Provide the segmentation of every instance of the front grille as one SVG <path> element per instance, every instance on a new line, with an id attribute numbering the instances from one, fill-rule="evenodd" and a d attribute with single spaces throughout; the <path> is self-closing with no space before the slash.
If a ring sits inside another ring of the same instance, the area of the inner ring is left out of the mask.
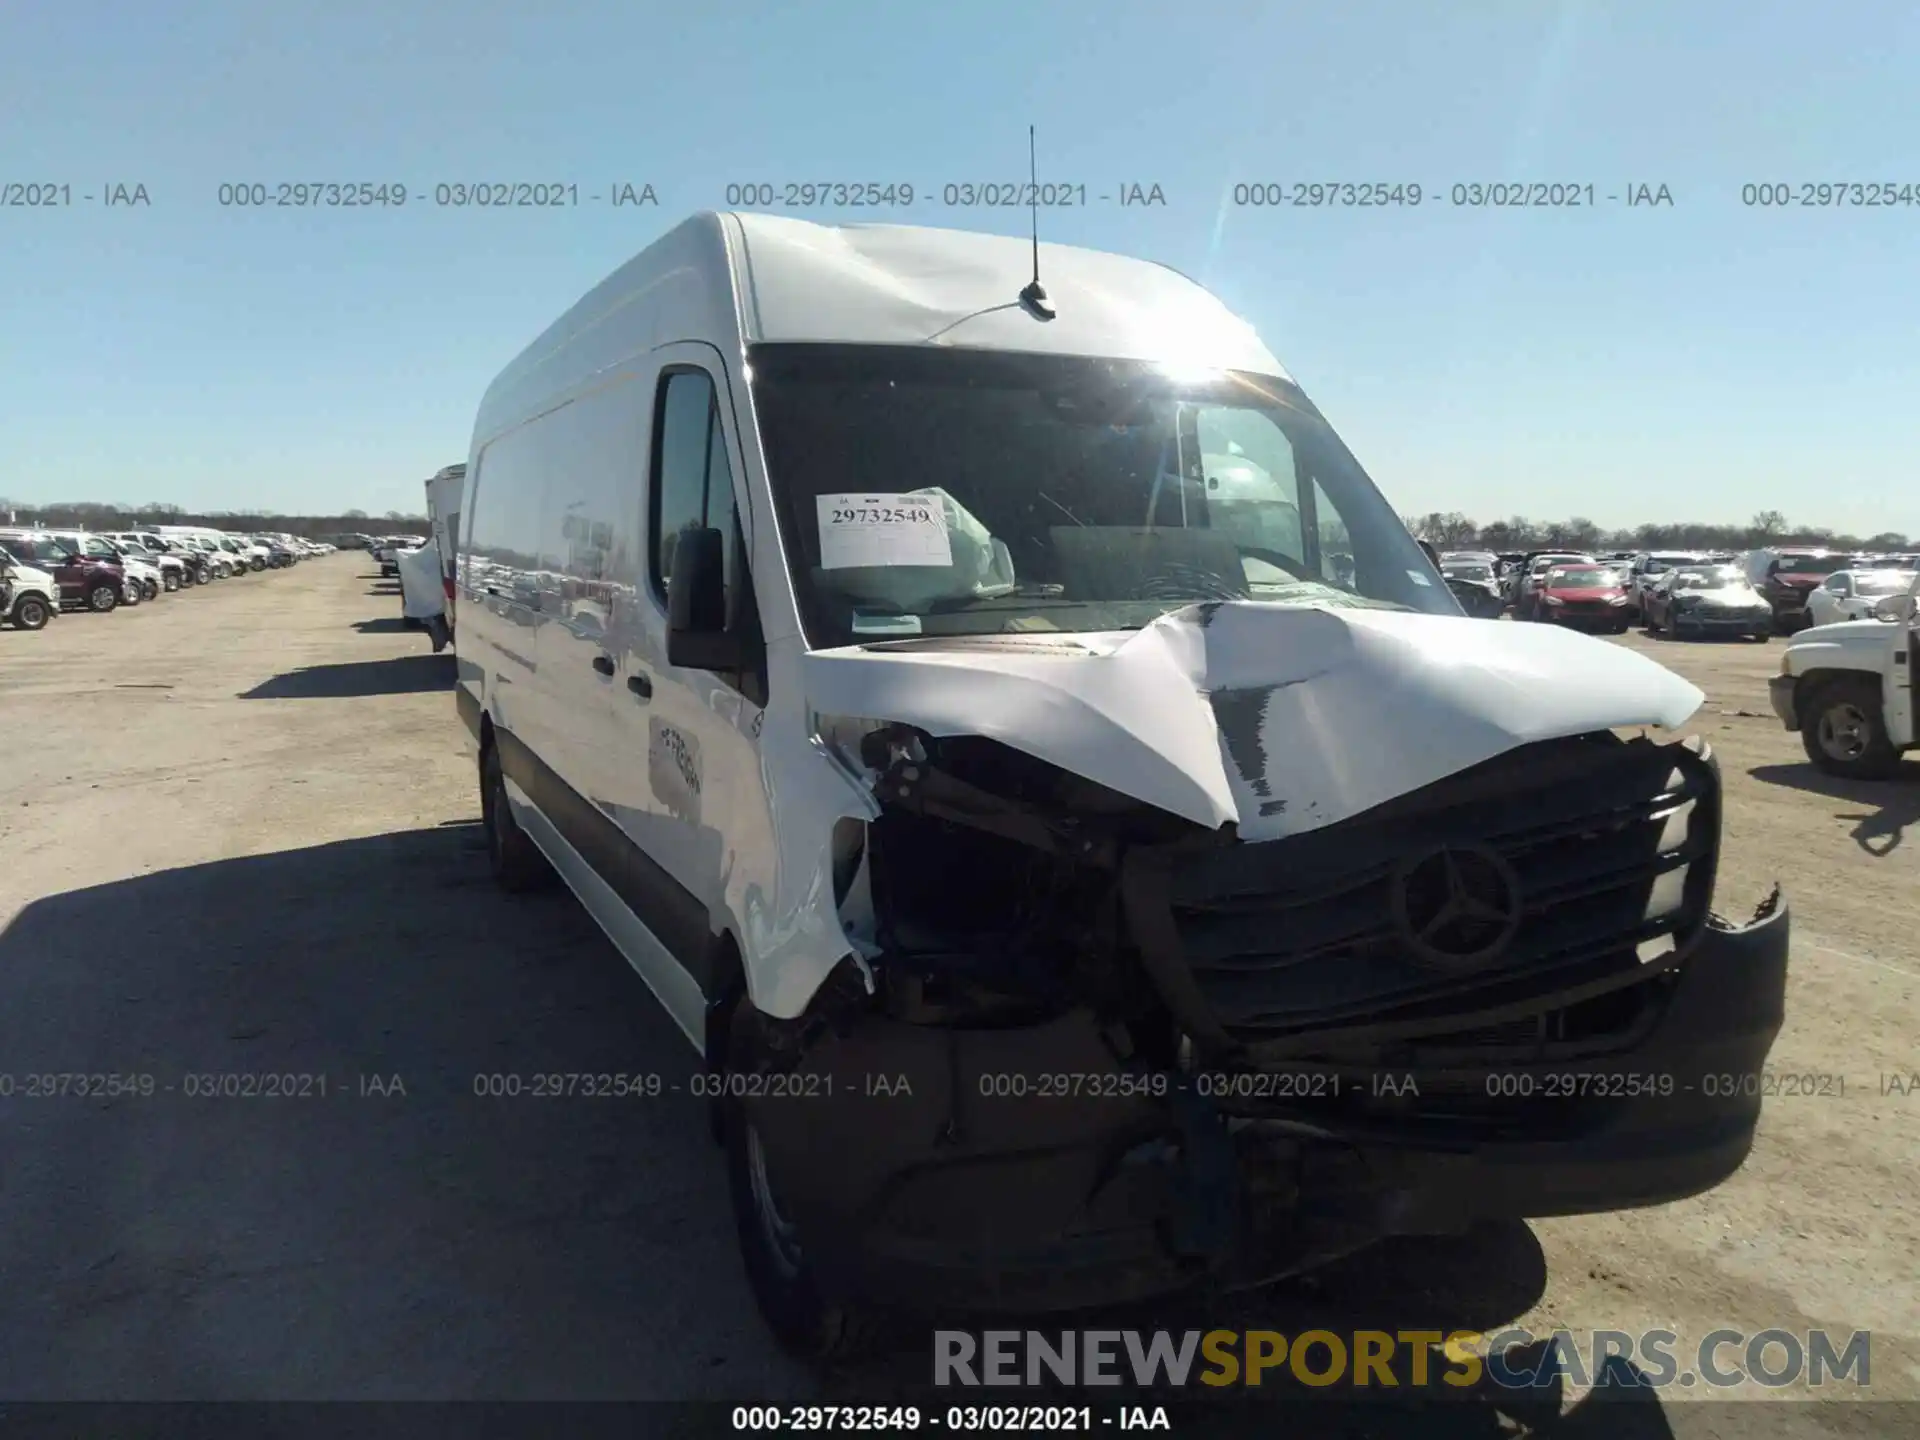
<path id="1" fill-rule="evenodd" d="M 1717 850 L 1719 781 L 1710 761 L 1685 746 L 1601 734 L 1530 744 L 1336 826 L 1279 841 L 1222 845 L 1174 860 L 1165 888 L 1173 923 L 1164 948 L 1179 952 L 1159 971 L 1177 1012 L 1184 1002 L 1197 1033 L 1259 1054 L 1308 1056 L 1333 1035 L 1392 1037 L 1399 1044 L 1470 1043 L 1460 1031 L 1489 1044 L 1547 1038 L 1548 1012 L 1658 972 L 1660 957 L 1688 949 L 1706 922 Z M 1410 869 L 1419 875 L 1442 847 L 1486 847 L 1504 861 L 1517 894 L 1518 922 L 1504 950 L 1477 967 L 1438 968 L 1409 941 L 1394 902 Z"/>

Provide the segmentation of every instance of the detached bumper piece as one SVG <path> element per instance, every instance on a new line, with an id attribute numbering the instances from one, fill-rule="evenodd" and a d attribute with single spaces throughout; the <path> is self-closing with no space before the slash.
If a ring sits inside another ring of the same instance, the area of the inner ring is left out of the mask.
<path id="1" fill-rule="evenodd" d="M 1790 920 L 1777 891 L 1743 927 L 1710 915 L 1720 818 L 1717 768 L 1705 750 L 1601 735 L 1531 745 L 1338 826 L 1254 846 L 1215 836 L 1128 851 L 1120 890 L 1137 955 L 1185 1039 L 1173 1070 L 1141 1065 L 1132 1036 L 1082 1009 L 1040 1025 L 953 1030 L 854 1013 L 798 1055 L 781 1095 L 749 1098 L 776 1193 L 808 1239 L 826 1282 L 905 1304 L 1020 1312 L 1143 1298 L 1194 1283 L 1260 1283 L 1398 1234 L 1454 1233 L 1484 1218 L 1565 1215 L 1660 1204 L 1711 1189 L 1743 1164 L 1760 1114 L 1758 1074 L 1782 1021 Z"/>

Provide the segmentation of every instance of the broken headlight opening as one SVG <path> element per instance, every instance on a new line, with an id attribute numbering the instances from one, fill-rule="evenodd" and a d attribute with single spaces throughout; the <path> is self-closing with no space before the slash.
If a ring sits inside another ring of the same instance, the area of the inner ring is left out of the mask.
<path id="1" fill-rule="evenodd" d="M 843 820 L 835 835 L 835 894 L 850 940 L 873 966 L 887 1013 L 914 1023 L 969 1026 L 1032 1025 L 1079 1007 L 1093 1007 L 1118 1025 L 1147 1020 L 1165 1030 L 1165 1016 L 1139 967 L 1125 964 L 1124 916 L 1118 895 L 1120 858 L 1130 844 L 1164 844 L 1198 827 L 992 740 L 976 737 L 935 738 L 910 726 L 823 716 L 815 724 L 823 744 L 873 795 L 879 814 L 865 825 Z"/>

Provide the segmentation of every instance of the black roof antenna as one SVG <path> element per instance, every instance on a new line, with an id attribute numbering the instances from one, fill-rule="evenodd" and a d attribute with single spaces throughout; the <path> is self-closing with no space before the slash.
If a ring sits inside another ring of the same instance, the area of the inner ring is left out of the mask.
<path id="1" fill-rule="evenodd" d="M 1018 297 L 1023 306 L 1038 319 L 1049 320 L 1055 318 L 1056 313 L 1040 280 L 1039 271 L 1038 236 L 1037 169 L 1034 126 L 1029 125 L 1031 226 L 1033 259 L 1033 277 L 1030 283 L 1022 289 Z"/>

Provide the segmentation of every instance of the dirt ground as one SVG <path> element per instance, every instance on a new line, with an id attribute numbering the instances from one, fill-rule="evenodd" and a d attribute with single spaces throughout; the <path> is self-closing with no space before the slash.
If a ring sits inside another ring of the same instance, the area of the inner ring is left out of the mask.
<path id="1" fill-rule="evenodd" d="M 690 1069 L 680 1035 L 566 894 L 509 901 L 487 883 L 474 777 L 448 691 L 454 663 L 398 624 L 398 597 L 361 556 L 342 554 L 178 594 L 113 616 L 65 615 L 42 633 L 0 632 L 0 1064 L 16 1087 L 0 1100 L 0 1396 L 8 1398 L 719 1398 L 768 1402 L 898 1391 L 927 1372 L 926 1350 L 823 1382 L 779 1356 L 757 1320 L 737 1261 L 718 1158 L 696 1103 L 477 1099 L 476 1074 Z M 1454 1241 L 1396 1242 L 1298 1283 L 1207 1309 L 1201 1327 L 1668 1329 L 1690 1344 L 1714 1329 L 1872 1330 L 1872 1394 L 1920 1400 L 1920 1096 L 1888 1091 L 1886 1076 L 1920 1072 L 1920 840 L 1920 762 L 1891 784 L 1847 786 L 1820 778 L 1770 714 L 1765 692 L 1782 644 L 1666 642 L 1623 638 L 1702 686 L 1709 699 L 1695 722 L 1720 753 L 1729 804 L 1719 908 L 1743 919 L 1777 876 L 1795 912 L 1789 1018 L 1771 1059 L 1777 1071 L 1844 1076 L 1844 1095 L 1768 1100 L 1756 1151 L 1736 1178 L 1706 1196 L 1658 1210 L 1494 1229 Z M 1585 1433 L 1753 1434 L 1741 1411 L 1671 1389 L 1649 1404 L 1660 1428 Z M 188 1096 L 189 1077 L 237 1072 L 325 1078 L 327 1094 L 271 1099 Z M 153 1096 L 26 1098 L 23 1077 L 48 1072 L 156 1077 Z M 1894 1434 L 1920 1412 L 1844 1405 L 1808 1422 L 1808 1434 Z M 1461 1412 L 1461 1435 L 1513 1434 L 1512 1424 Z M 1325 1434 L 1378 1433 L 1329 1412 Z M 1128 1324 L 1195 1324 L 1179 1307 Z M 1572 1383 L 1528 1424 L 1580 1398 Z M 1734 1397 L 1806 1399 L 1804 1388 Z"/>

